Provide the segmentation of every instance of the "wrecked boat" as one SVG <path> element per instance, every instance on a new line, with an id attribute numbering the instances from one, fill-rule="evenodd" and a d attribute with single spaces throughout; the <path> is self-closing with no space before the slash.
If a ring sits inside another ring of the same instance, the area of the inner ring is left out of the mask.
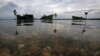
<path id="1" fill-rule="evenodd" d="M 76 16 L 72 16 L 72 20 L 76 22 L 83 22 L 81 21 L 86 19 L 85 18 Z"/>
<path id="2" fill-rule="evenodd" d="M 53 15 L 49 15 L 47 16 L 45 15 L 40 18 L 42 21 L 42 22 L 49 23 L 53 23 Z"/>
<path id="3" fill-rule="evenodd" d="M 22 15 L 17 14 L 17 11 L 15 10 L 13 11 L 15 16 L 16 16 L 17 20 L 16 18 L 17 22 L 17 25 L 21 25 L 22 23 L 26 23 L 24 24 L 29 23 L 33 23 L 34 21 L 34 16 L 32 14 L 28 14 Z"/>

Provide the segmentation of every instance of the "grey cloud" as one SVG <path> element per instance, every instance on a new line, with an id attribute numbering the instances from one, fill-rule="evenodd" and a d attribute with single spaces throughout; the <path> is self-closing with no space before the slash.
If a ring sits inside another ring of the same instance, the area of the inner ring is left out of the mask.
<path id="1" fill-rule="evenodd" d="M 10 19 L 13 15 L 13 10 L 17 8 L 17 6 L 11 2 L 7 4 L 1 8 L 0 9 L 0 14 L 1 12 L 0 17 L 5 18 L 9 18 L 10 16 Z"/>
<path id="2" fill-rule="evenodd" d="M 57 17 L 62 18 L 66 18 L 68 17 L 68 18 L 72 16 L 72 15 L 83 16 L 84 16 L 84 11 L 81 10 L 87 10 L 92 13 L 89 14 L 89 17 L 93 17 L 91 16 L 96 17 L 100 17 L 97 15 L 100 15 L 99 10 L 96 9 L 100 9 L 99 5 L 100 7 L 100 1 L 98 0 L 11 0 L 10 2 L 6 0 L 0 0 L 1 1 L 0 4 L 0 5 L 3 3 L 2 7 L 1 5 L 0 7 L 1 8 L 3 9 L 0 9 L 0 13 L 1 11 L 2 13 L 8 15 L 6 14 L 12 13 L 13 8 L 14 9 L 18 9 L 17 10 L 19 14 L 23 14 L 27 13 L 34 14 L 34 15 L 36 18 L 40 18 L 42 15 L 47 14 L 47 15 L 52 14 L 56 12 L 59 13 L 59 16 Z M 7 3 L 13 3 L 15 6 L 9 5 L 10 6 L 6 5 Z M 5 9 L 4 7 L 6 6 L 8 8 Z M 66 14 L 68 14 L 70 15 L 67 15 L 67 17 L 66 16 Z M 68 12 L 66 13 L 64 12 Z"/>

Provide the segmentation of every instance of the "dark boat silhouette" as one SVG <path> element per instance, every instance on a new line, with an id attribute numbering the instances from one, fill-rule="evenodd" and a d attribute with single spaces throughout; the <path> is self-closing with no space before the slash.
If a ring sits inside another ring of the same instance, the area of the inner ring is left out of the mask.
<path id="1" fill-rule="evenodd" d="M 32 22 L 33 24 L 34 20 L 33 15 L 29 14 L 27 14 L 22 16 L 18 15 L 17 16 L 17 26 L 21 26 L 23 22 L 23 24 L 24 26 L 33 25 Z"/>
<path id="2" fill-rule="evenodd" d="M 34 18 L 34 16 L 30 14 L 26 14 L 22 16 L 21 15 L 17 15 L 17 20 L 20 20 L 27 23 L 29 22 L 33 22 Z"/>
<path id="3" fill-rule="evenodd" d="M 47 15 L 49 16 L 44 15 L 44 16 L 40 18 L 43 20 L 52 20 L 53 19 L 53 15 Z"/>
<path id="4" fill-rule="evenodd" d="M 27 14 L 20 16 L 22 15 L 18 15 L 16 10 L 15 10 L 13 11 L 15 16 L 16 16 L 17 20 L 17 26 L 21 26 L 22 23 L 25 23 L 25 25 L 32 25 L 28 23 L 33 23 L 34 21 L 34 16 L 31 14 Z M 29 24 L 26 24 L 27 23 Z"/>
<path id="5" fill-rule="evenodd" d="M 85 18 L 76 16 L 72 16 L 72 20 L 76 22 L 82 22 L 80 21 L 85 20 Z"/>
<path id="6" fill-rule="evenodd" d="M 53 15 L 49 15 L 47 16 L 45 15 L 40 18 L 42 21 L 42 22 L 49 23 L 53 23 Z"/>
<path id="7" fill-rule="evenodd" d="M 72 16 L 72 25 L 84 25 L 84 23 L 83 23 L 85 19 L 86 18 L 76 16 Z"/>

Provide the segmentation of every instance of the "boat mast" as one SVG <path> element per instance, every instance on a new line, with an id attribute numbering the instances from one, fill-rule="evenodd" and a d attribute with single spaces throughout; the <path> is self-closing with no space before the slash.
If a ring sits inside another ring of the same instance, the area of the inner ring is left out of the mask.
<path id="1" fill-rule="evenodd" d="M 86 29 L 87 19 L 88 12 L 85 12 L 85 17 L 86 15 L 85 21 L 85 25 L 83 31 L 82 29 L 82 34 L 87 31 L 84 29 Z"/>
<path id="2" fill-rule="evenodd" d="M 17 16 L 17 11 L 15 10 L 13 11 L 15 16 Z"/>
<path id="3" fill-rule="evenodd" d="M 57 32 L 56 25 L 56 20 L 55 22 L 55 29 L 53 30 L 55 34 Z M 55 13 L 54 15 L 56 19 L 57 15 L 57 14 Z"/>
<path id="4" fill-rule="evenodd" d="M 17 11 L 15 9 L 13 12 L 17 19 Z M 16 30 L 15 34 L 18 35 L 19 34 L 17 30 L 17 26 L 16 29 Z"/>

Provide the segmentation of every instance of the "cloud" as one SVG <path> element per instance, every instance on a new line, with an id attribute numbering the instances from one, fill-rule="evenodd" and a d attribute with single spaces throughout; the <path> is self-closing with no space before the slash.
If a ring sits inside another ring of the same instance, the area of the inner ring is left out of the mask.
<path id="1" fill-rule="evenodd" d="M 7 4 L 10 0 L 0 0 L 0 8 Z"/>
<path id="2" fill-rule="evenodd" d="M 1 12 L 0 17 L 4 18 L 8 18 L 14 16 L 13 14 L 13 10 L 17 8 L 17 6 L 11 2 L 8 3 L 4 6 L 1 8 L 0 9 L 0 14 Z"/>
<path id="3" fill-rule="evenodd" d="M 13 8 L 14 8 L 17 7 L 16 8 L 19 14 L 23 14 L 27 13 L 34 14 L 35 17 L 38 18 L 39 18 L 45 14 L 47 15 L 55 13 L 58 13 L 60 18 L 63 17 L 64 18 L 65 17 L 66 19 L 66 15 L 64 12 L 68 12 L 69 13 L 66 13 L 70 15 L 68 16 L 67 17 L 71 17 L 73 15 L 84 16 L 84 12 L 81 10 L 87 10 L 91 11 L 91 16 L 88 17 L 92 17 L 95 13 L 92 11 L 96 11 L 97 10 L 96 9 L 100 9 L 100 1 L 98 0 L 0 0 L 0 8 L 6 7 L 5 6 L 9 7 L 6 9 Z M 11 3 L 12 3 L 16 5 L 17 6 L 13 7 L 15 6 L 11 7 L 13 6 L 7 6 L 8 4 Z M 100 15 L 99 13 L 98 13 L 93 17 L 98 17 L 96 16 L 97 14 Z M 4 12 L 4 15 L 7 11 L 5 9 L 6 12 Z M 0 9 L 0 11 L 0 12 L 3 10 Z M 100 10 L 97 11 L 98 12 Z M 9 12 L 11 12 L 10 10 Z"/>

